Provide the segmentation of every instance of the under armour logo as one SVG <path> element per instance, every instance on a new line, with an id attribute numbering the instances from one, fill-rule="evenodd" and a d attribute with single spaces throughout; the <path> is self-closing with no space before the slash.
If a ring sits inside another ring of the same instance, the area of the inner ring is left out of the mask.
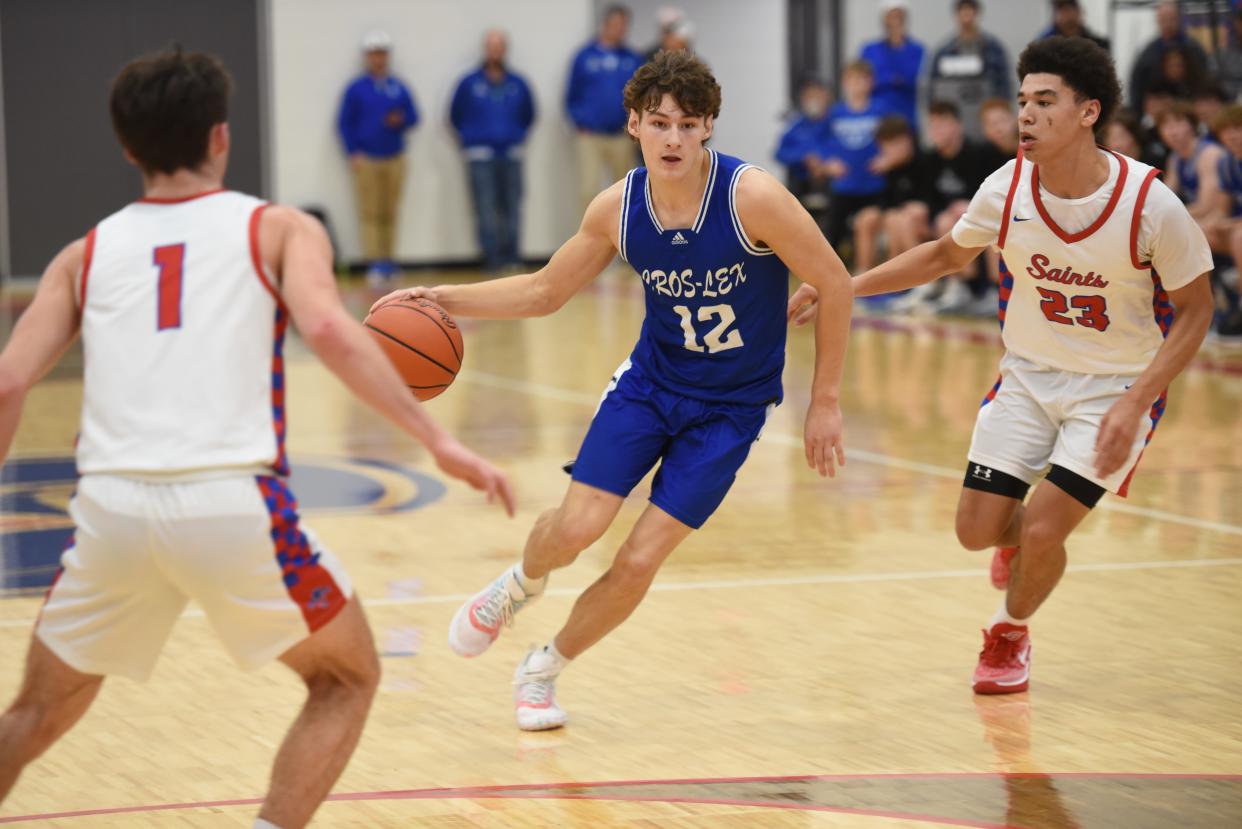
<path id="1" fill-rule="evenodd" d="M 972 473 L 973 478 L 991 482 L 992 469 L 976 464 Z"/>
<path id="2" fill-rule="evenodd" d="M 675 235 L 672 240 L 672 245 L 685 245 L 690 243 L 683 235 L 679 230 Z"/>

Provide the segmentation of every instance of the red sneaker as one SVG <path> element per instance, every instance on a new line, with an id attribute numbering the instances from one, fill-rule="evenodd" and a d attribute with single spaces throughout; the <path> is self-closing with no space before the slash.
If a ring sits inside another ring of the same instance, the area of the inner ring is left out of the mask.
<path id="1" fill-rule="evenodd" d="M 1012 559 L 1018 552 L 1020 548 L 1016 547 L 997 547 L 992 558 L 990 570 L 991 583 L 997 590 L 1006 590 L 1010 577 L 1010 564 Z"/>
<path id="2" fill-rule="evenodd" d="M 1029 686 L 1031 655 L 1031 643 L 1027 627 L 1008 624 L 1001 622 L 984 631 L 984 643 L 972 681 L 974 692 L 978 694 L 1006 694 L 1026 691 Z"/>

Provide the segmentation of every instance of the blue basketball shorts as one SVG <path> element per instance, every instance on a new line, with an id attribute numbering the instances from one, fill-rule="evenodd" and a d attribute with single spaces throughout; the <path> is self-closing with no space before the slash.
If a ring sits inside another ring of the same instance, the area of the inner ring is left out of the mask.
<path id="1" fill-rule="evenodd" d="M 720 505 L 763 427 L 772 406 L 722 403 L 689 398 L 658 386 L 627 360 L 611 383 L 590 426 L 572 469 L 572 480 L 625 497 L 659 461 L 660 466 L 653 481 L 650 502 L 688 527 L 699 529 Z"/>

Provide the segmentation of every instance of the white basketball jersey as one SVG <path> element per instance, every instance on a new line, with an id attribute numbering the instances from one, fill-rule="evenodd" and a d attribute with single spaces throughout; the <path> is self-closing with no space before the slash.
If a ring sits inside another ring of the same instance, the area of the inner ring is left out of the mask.
<path id="1" fill-rule="evenodd" d="M 1006 299 L 1002 285 L 1003 340 L 1007 350 L 1038 364 L 1076 373 L 1138 375 L 1148 367 L 1161 345 L 1173 317 L 1173 307 L 1151 263 L 1139 261 L 1137 244 L 1144 201 L 1158 170 L 1114 153 L 1120 165 L 1112 195 L 1094 223 L 1072 234 L 1057 225 L 1040 198 L 1037 164 L 1018 158 L 1006 200 L 997 243 L 1012 278 L 1012 291 Z"/>
<path id="2" fill-rule="evenodd" d="M 139 200 L 105 219 L 88 235 L 79 295 L 82 312 L 81 330 L 85 357 L 84 398 L 77 458 L 79 473 L 170 473 L 223 468 L 264 468 L 287 474 L 284 452 L 284 385 L 282 347 L 288 317 L 258 254 L 257 228 L 264 201 L 244 194 L 220 190 L 181 200 Z"/>

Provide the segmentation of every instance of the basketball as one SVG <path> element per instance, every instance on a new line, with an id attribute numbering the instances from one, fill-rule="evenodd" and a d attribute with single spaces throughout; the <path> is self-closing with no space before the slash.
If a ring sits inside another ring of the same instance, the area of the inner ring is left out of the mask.
<path id="1" fill-rule="evenodd" d="M 376 309 L 364 319 L 364 323 L 394 365 L 406 384 L 420 400 L 427 401 L 441 394 L 452 382 L 460 368 L 464 352 L 463 340 L 457 324 L 449 314 L 436 304 L 426 299 L 419 298 L 410 300 L 395 300 Z"/>

